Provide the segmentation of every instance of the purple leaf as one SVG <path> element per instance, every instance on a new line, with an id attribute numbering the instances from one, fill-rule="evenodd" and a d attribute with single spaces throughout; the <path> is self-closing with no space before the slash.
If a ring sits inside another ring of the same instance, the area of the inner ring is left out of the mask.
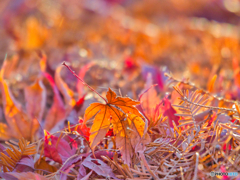
<path id="1" fill-rule="evenodd" d="M 47 178 L 36 173 L 28 172 L 19 173 L 15 172 L 10 172 L 8 173 L 0 173 L 0 175 L 1 177 L 6 179 L 9 180 L 25 180 L 29 179 L 34 180 L 47 180 Z"/>
<path id="2" fill-rule="evenodd" d="M 112 169 L 106 164 L 102 161 L 98 159 L 94 159 L 90 157 L 92 156 L 90 154 L 82 163 L 82 165 L 88 168 L 93 170 L 93 171 L 99 175 L 106 177 L 106 178 L 111 177 L 115 179 L 117 179 L 112 171 Z"/>
<path id="3" fill-rule="evenodd" d="M 34 161 L 32 157 L 30 156 L 26 156 L 22 158 L 21 159 L 18 163 L 17 163 L 15 168 L 14 171 L 15 172 L 24 172 L 33 171 L 34 169 Z"/>

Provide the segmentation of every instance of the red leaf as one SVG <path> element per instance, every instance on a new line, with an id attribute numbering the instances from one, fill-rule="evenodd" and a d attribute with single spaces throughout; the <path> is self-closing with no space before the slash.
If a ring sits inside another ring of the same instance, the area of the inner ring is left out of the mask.
<path id="1" fill-rule="evenodd" d="M 85 98 L 86 94 L 84 95 L 82 95 L 84 96 L 80 98 L 76 103 L 74 107 L 74 108 L 78 113 L 80 111 L 83 105 Z"/>
<path id="2" fill-rule="evenodd" d="M 85 137 L 87 141 L 89 140 L 90 132 L 90 128 L 87 127 L 86 124 L 81 124 L 83 125 L 79 125 L 73 128 L 71 128 L 71 131 L 77 131 L 81 136 Z M 79 123 L 82 123 L 82 120 L 80 120 Z"/>
<path id="3" fill-rule="evenodd" d="M 131 57 L 127 57 L 124 62 L 125 66 L 125 68 L 129 70 L 132 69 L 136 68 L 137 66 L 133 59 Z"/>
<path id="4" fill-rule="evenodd" d="M 74 147 L 72 150 L 69 144 L 66 140 L 62 139 L 59 140 L 59 138 L 55 136 L 51 135 L 46 131 L 45 132 L 45 137 L 44 150 L 44 154 L 45 156 L 50 158 L 55 161 L 61 163 L 65 162 L 69 157 L 75 154 L 76 150 Z M 56 147 L 58 141 L 58 145 L 56 149 Z"/>
<path id="5" fill-rule="evenodd" d="M 159 105 L 159 114 L 161 114 L 162 113 L 164 117 L 167 116 L 169 121 L 170 127 L 171 127 L 173 128 L 172 119 L 178 127 L 179 123 L 178 122 L 180 118 L 179 116 L 175 116 L 176 112 L 176 111 L 172 106 L 170 102 L 167 98 L 164 98 Z"/>
<path id="6" fill-rule="evenodd" d="M 113 128 L 110 128 L 106 135 L 107 136 L 113 136 L 114 135 L 113 132 Z"/>
<path id="7" fill-rule="evenodd" d="M 44 149 L 44 156 L 49 158 L 55 161 L 56 162 L 60 163 L 61 164 L 62 164 L 62 160 L 61 157 L 58 152 L 56 148 L 52 147 L 46 143 L 45 142 Z"/>

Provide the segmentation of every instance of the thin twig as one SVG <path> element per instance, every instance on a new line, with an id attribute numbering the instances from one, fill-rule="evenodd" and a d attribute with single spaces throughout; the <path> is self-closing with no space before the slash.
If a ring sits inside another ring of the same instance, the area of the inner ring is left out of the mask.
<path id="1" fill-rule="evenodd" d="M 102 96 L 95 90 L 83 80 L 68 66 L 64 61 L 62 64 L 63 65 L 68 68 L 71 73 L 79 80 L 81 81 L 83 85 L 87 86 L 89 89 L 95 93 L 106 102 L 106 105 L 108 103 L 106 99 Z"/>

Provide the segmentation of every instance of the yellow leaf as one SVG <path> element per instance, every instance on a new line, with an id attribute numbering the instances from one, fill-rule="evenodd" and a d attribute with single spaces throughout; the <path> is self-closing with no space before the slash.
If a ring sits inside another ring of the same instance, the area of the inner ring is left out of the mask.
<path id="1" fill-rule="evenodd" d="M 141 138 L 143 136 L 145 127 L 145 123 L 142 118 L 133 114 L 132 114 L 127 117 L 131 120 L 129 121 L 132 122 L 137 130 L 137 131 Z"/>

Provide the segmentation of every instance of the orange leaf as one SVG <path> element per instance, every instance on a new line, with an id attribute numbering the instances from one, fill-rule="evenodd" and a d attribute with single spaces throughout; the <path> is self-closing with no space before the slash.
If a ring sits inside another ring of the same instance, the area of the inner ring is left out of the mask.
<path id="1" fill-rule="evenodd" d="M 6 81 L 5 81 L 3 77 L 4 71 L 7 61 L 5 60 L 2 68 L 0 74 L 0 87 L 2 94 L 3 104 L 4 114 L 8 124 L 11 132 L 11 136 L 17 138 L 23 137 L 26 139 L 30 139 L 32 135 L 37 129 L 39 125 L 37 121 L 32 119 L 32 121 L 29 120 L 28 117 L 25 112 L 24 112 L 20 103 L 16 101 L 9 88 Z M 31 130 L 29 134 L 29 129 L 31 129 Z"/>
<path id="2" fill-rule="evenodd" d="M 43 27 L 43 26 L 37 19 L 33 17 L 29 17 L 26 21 L 26 25 L 25 23 L 26 29 L 26 33 L 24 41 L 22 41 L 22 45 L 27 49 L 33 49 L 40 48 L 44 43 L 48 35 L 47 29 Z"/>
<path id="3" fill-rule="evenodd" d="M 7 125 L 3 123 L 0 123 L 0 139 L 6 140 L 10 138 L 10 135 L 9 130 Z"/>
<path id="4" fill-rule="evenodd" d="M 126 128 L 128 124 L 125 120 L 126 113 L 127 114 L 136 114 L 136 115 L 141 117 L 141 115 L 134 105 L 136 105 L 140 103 L 129 98 L 117 97 L 116 93 L 114 92 L 109 88 L 109 90 L 106 95 L 107 99 L 107 104 L 95 103 L 93 103 L 86 109 L 84 122 L 85 122 L 89 119 L 95 115 L 96 115 L 92 126 L 90 132 L 90 143 L 92 147 L 94 147 L 98 144 L 101 139 L 103 139 L 107 132 L 111 122 L 113 125 L 113 129 L 115 133 L 121 132 L 120 133 L 122 137 L 126 137 L 127 136 L 126 132 Z"/>
<path id="5" fill-rule="evenodd" d="M 147 125 L 142 119 L 142 118 L 133 114 L 132 114 L 128 116 L 129 128 L 131 130 L 127 131 L 127 133 L 128 136 L 122 136 L 122 132 L 120 132 L 117 134 L 116 135 L 116 144 L 118 148 L 119 148 L 122 155 L 122 159 L 123 159 L 125 164 L 129 165 L 133 165 L 132 164 L 133 157 L 136 151 L 143 151 L 146 143 L 149 143 L 150 139 L 149 135 L 147 133 Z"/>
<path id="6" fill-rule="evenodd" d="M 215 80 L 216 82 L 217 77 L 216 73 L 211 80 L 208 85 L 208 91 L 211 92 L 213 91 Z"/>

